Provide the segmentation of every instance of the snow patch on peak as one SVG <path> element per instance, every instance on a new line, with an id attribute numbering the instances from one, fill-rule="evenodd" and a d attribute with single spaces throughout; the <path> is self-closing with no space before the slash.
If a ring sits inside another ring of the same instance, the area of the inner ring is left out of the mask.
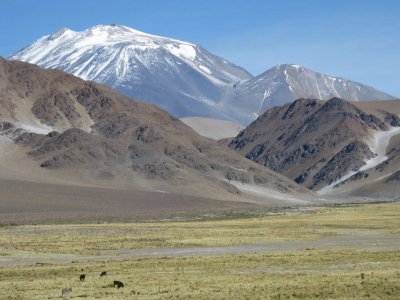
<path id="1" fill-rule="evenodd" d="M 281 64 L 283 65 L 278 65 L 282 68 L 286 70 L 298 70 L 296 71 L 304 69 L 301 65 L 295 64 Z"/>
<path id="2" fill-rule="evenodd" d="M 47 134 L 55 130 L 51 127 L 41 123 L 20 123 L 16 125 L 19 126 L 17 127 L 24 129 L 25 131 L 34 133 L 39 134 Z"/>
<path id="3" fill-rule="evenodd" d="M 48 37 L 49 40 L 55 40 L 61 37 L 70 37 L 77 33 L 69 28 L 63 27 L 55 33 L 49 36 Z"/>
<path id="4" fill-rule="evenodd" d="M 116 34 L 116 35 L 120 34 L 124 35 L 125 34 L 135 35 L 153 37 L 152 35 L 148 34 L 132 28 L 123 25 L 111 24 L 109 25 L 98 25 L 90 28 L 84 31 L 86 33 L 95 35 L 104 33 L 111 34 Z"/>
<path id="5" fill-rule="evenodd" d="M 196 57 L 196 53 L 197 54 L 195 49 L 192 45 L 186 44 L 168 44 L 165 46 L 169 52 L 178 57 L 186 59 L 191 60 L 193 61 Z"/>
<path id="6" fill-rule="evenodd" d="M 199 65 L 199 68 L 208 74 L 212 74 L 211 70 L 208 68 L 202 65 Z"/>

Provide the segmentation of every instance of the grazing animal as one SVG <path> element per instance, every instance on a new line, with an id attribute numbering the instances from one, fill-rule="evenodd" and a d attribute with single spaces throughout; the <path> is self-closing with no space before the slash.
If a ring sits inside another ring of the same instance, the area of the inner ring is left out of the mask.
<path id="1" fill-rule="evenodd" d="M 81 274 L 79 278 L 81 282 L 82 280 L 82 282 L 85 281 L 86 276 L 84 275 L 86 274 Z"/>
<path id="2" fill-rule="evenodd" d="M 124 284 L 120 281 L 113 281 L 113 283 L 114 287 L 119 288 L 117 289 L 122 288 L 124 287 Z"/>
<path id="3" fill-rule="evenodd" d="M 106 276 L 107 274 L 106 270 L 105 272 L 104 270 L 102 273 L 101 271 L 100 277 Z"/>
<path id="4" fill-rule="evenodd" d="M 365 274 L 363 273 L 361 273 L 361 279 L 364 280 L 365 276 Z"/>
<path id="5" fill-rule="evenodd" d="M 65 296 L 71 293 L 72 292 L 72 288 L 63 288 L 61 294 L 62 292 L 62 296 Z"/>

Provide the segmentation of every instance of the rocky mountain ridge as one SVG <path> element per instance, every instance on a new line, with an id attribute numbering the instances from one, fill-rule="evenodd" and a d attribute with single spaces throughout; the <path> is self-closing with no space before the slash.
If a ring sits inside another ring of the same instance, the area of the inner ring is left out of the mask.
<path id="1" fill-rule="evenodd" d="M 260 186 L 278 193 L 298 193 L 308 195 L 307 191 L 284 177 L 245 159 L 239 155 L 209 139 L 200 136 L 182 122 L 155 106 L 138 102 L 117 93 L 103 86 L 77 78 L 59 70 L 46 70 L 27 63 L 0 59 L 0 145 L 1 149 L 0 162 L 0 177 L 30 181 L 51 182 L 130 189 L 139 189 L 195 195 L 217 199 L 244 199 L 241 190 L 229 182 L 238 182 L 242 184 Z"/>
<path id="2" fill-rule="evenodd" d="M 314 99 L 299 99 L 292 103 L 270 109 L 251 124 L 230 142 L 229 146 L 250 159 L 287 176 L 300 184 L 314 190 L 319 190 L 334 183 L 348 174 L 359 170 L 371 160 L 376 157 L 376 146 L 373 141 L 374 137 L 377 133 L 385 133 L 400 120 L 398 116 L 382 109 L 380 118 L 374 115 L 363 111 L 351 103 L 340 98 L 333 98 L 326 102 Z"/>

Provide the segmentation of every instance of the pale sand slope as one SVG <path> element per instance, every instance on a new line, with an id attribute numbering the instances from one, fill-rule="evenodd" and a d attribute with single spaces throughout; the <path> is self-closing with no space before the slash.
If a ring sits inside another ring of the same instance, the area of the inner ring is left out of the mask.
<path id="1" fill-rule="evenodd" d="M 234 137 L 238 135 L 240 131 L 244 129 L 242 125 L 231 121 L 221 120 L 208 118 L 198 117 L 186 117 L 179 119 L 183 122 L 190 127 L 199 134 L 201 135 L 215 140 L 219 140 L 225 138 Z"/>

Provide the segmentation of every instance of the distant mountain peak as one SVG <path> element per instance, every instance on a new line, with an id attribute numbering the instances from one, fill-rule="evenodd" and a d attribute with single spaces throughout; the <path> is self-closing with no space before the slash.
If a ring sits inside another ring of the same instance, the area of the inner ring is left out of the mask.
<path id="1" fill-rule="evenodd" d="M 65 34 L 72 33 L 76 33 L 76 32 L 66 27 L 63 27 L 61 28 L 56 32 L 49 37 L 57 38 Z"/>
<path id="2" fill-rule="evenodd" d="M 304 67 L 298 64 L 277 64 L 279 65 L 275 65 L 272 69 L 293 69 L 297 70 L 300 69 L 304 69 Z"/>
<path id="3" fill-rule="evenodd" d="M 356 82 L 315 72 L 295 63 L 277 65 L 255 77 L 242 68 L 210 53 L 198 45 L 192 43 L 150 34 L 123 25 L 110 24 L 95 26 L 79 32 L 64 28 L 51 35 L 45 36 L 13 55 L 9 59 L 25 61 L 47 68 L 55 68 L 63 70 L 83 79 L 95 81 L 106 85 L 130 97 L 159 106 L 177 117 L 196 116 L 229 120 L 245 124 L 249 123 L 271 107 L 291 102 L 299 98 L 312 98 L 326 100 L 337 97 L 352 101 L 393 99 L 393 97 L 370 87 Z"/>
<path id="4" fill-rule="evenodd" d="M 194 116 L 200 116 L 235 120 L 234 115 L 230 114 L 221 102 L 224 94 L 234 83 L 246 81 L 253 77 L 247 71 L 225 60 L 210 53 L 201 47 L 192 43 L 145 33 L 126 26 L 112 24 L 110 25 L 98 25 L 79 32 L 64 28 L 51 35 L 42 37 L 27 47 L 11 56 L 10 59 L 30 62 L 46 68 L 55 68 L 60 69 L 87 80 L 92 80 L 106 85 L 130 97 L 155 104 L 165 109 L 177 117 Z"/>
<path id="5" fill-rule="evenodd" d="M 366 85 L 339 77 L 332 76 L 313 71 L 297 64 L 279 64 L 241 85 L 237 88 L 232 102 L 236 104 L 246 100 L 246 104 L 236 113 L 251 115 L 255 118 L 259 116 L 269 108 L 282 105 L 296 100 L 300 98 L 311 98 L 323 100 L 328 100 L 334 98 L 342 98 L 349 101 L 357 101 L 384 100 L 395 99 L 394 97 Z"/>

